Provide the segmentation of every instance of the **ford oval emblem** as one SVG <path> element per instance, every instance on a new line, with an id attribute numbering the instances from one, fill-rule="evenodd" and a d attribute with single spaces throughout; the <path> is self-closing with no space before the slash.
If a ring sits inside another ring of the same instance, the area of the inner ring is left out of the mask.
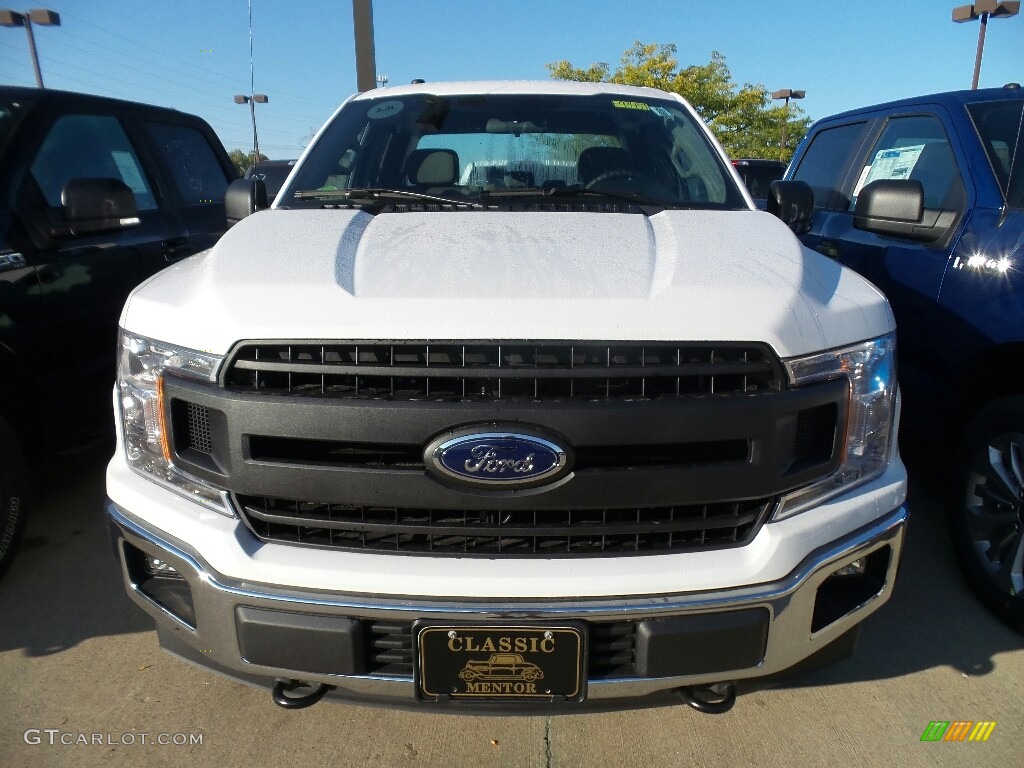
<path id="1" fill-rule="evenodd" d="M 506 432 L 473 432 L 449 438 L 428 447 L 427 456 L 430 465 L 443 475 L 478 486 L 521 486 L 534 485 L 554 479 L 566 467 L 567 457 L 564 449 L 549 440 L 531 435 Z"/>

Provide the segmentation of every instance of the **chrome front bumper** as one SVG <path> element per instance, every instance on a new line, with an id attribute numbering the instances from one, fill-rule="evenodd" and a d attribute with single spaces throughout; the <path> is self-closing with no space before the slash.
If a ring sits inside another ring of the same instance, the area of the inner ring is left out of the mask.
<path id="1" fill-rule="evenodd" d="M 335 686 L 333 694 L 350 700 L 395 706 L 445 708 L 464 712 L 466 702 L 437 702 L 418 699 L 413 677 L 321 674 L 251 664 L 241 655 L 235 616 L 239 606 L 312 615 L 410 622 L 422 620 L 450 621 L 623 622 L 759 608 L 768 611 L 768 630 L 763 659 L 757 665 L 705 674 L 670 677 L 627 677 L 589 680 L 586 705 L 608 709 L 648 700 L 683 687 L 774 677 L 837 641 L 888 600 L 900 560 L 908 512 L 905 504 L 865 527 L 814 552 L 784 579 L 735 589 L 671 595 L 535 601 L 445 601 L 412 597 L 407 599 L 279 589 L 271 585 L 232 581 L 213 571 L 189 545 L 154 532 L 109 500 L 106 508 L 126 588 L 133 600 L 156 620 L 162 647 L 186 660 L 249 683 L 270 688 L 276 679 L 289 678 Z M 889 556 L 874 593 L 816 631 L 811 630 L 822 583 L 845 565 L 887 548 Z M 126 553 L 135 549 L 158 558 L 173 567 L 190 587 L 195 616 L 188 622 L 144 593 L 129 567 Z M 497 709 L 528 711 L 515 702 L 515 706 L 497 704 Z M 531 704 L 535 711 L 557 709 Z M 561 709 L 580 709 L 579 703 Z"/>

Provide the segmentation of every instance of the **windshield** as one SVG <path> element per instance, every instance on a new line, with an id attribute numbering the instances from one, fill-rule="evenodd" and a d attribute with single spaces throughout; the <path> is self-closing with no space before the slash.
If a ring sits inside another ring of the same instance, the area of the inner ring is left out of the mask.
<path id="1" fill-rule="evenodd" d="M 967 107 L 1004 196 L 1006 205 L 1011 208 L 1024 208 L 1024 135 L 1024 100 L 1007 100 L 971 104 Z"/>
<path id="2" fill-rule="evenodd" d="M 492 202 L 520 197 L 620 196 L 637 202 L 674 207 L 742 208 L 746 206 L 727 169 L 701 128 L 679 102 L 635 97 L 547 95 L 482 95 L 445 97 L 418 94 L 353 101 L 344 108 L 312 149 L 281 203 L 289 207 L 323 205 L 324 199 L 355 196 L 355 191 L 386 190 L 409 199 L 415 194 L 467 203 Z"/>

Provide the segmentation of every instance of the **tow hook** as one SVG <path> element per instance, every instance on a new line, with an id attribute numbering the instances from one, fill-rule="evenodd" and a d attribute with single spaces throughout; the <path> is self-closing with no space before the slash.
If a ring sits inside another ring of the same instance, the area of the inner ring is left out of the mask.
<path id="1" fill-rule="evenodd" d="M 686 704 L 705 714 L 722 714 L 732 709 L 736 700 L 736 683 L 731 681 L 712 684 L 707 686 L 699 686 L 685 687 L 678 690 L 680 696 Z"/>
<path id="2" fill-rule="evenodd" d="M 334 686 L 318 683 L 308 683 L 292 679 L 278 679 L 272 690 L 272 698 L 278 706 L 288 709 L 299 709 L 308 707 L 320 701 Z M 295 691 L 301 691 L 300 695 L 290 695 Z"/>

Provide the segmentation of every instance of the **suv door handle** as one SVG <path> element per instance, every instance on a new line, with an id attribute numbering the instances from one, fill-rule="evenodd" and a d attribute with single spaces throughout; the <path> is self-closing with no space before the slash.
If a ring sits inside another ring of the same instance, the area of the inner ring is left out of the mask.
<path id="1" fill-rule="evenodd" d="M 185 237 L 178 237 L 163 241 L 163 253 L 165 260 L 170 261 L 182 258 L 187 255 L 190 243 L 189 239 Z"/>
<path id="2" fill-rule="evenodd" d="M 830 258 L 835 259 L 839 257 L 840 251 L 839 243 L 835 241 L 824 240 L 815 246 L 815 250 Z"/>

